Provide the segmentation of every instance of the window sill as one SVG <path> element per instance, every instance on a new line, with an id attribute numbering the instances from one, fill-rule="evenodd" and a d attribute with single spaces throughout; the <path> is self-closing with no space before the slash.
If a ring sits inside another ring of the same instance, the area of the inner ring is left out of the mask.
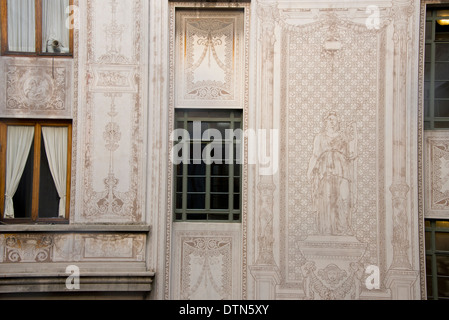
<path id="1" fill-rule="evenodd" d="M 73 59 L 73 53 L 63 53 L 59 54 L 45 53 L 36 54 L 38 53 L 17 52 L 12 52 L 8 51 L 0 54 L 0 56 L 5 57 L 12 57 L 33 58 L 58 58 L 56 59 L 62 58 L 66 58 Z"/>
<path id="2" fill-rule="evenodd" d="M 100 225 L 88 224 L 57 225 L 44 224 L 35 224 L 31 225 L 0 225 L 0 233 L 29 233 L 52 232 L 52 233 L 59 232 L 67 233 L 104 232 L 116 232 L 139 233 L 149 233 L 151 228 L 150 225 L 108 225 L 104 224 Z"/>

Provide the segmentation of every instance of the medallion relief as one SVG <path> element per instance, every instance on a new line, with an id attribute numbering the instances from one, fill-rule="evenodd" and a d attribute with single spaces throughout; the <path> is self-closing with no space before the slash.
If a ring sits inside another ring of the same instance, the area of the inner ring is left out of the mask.
<path id="1" fill-rule="evenodd" d="M 70 99 L 71 95 L 70 82 L 70 78 L 71 74 L 69 65 L 65 62 L 59 62 L 54 65 L 47 63 L 17 63 L 10 59 L 6 58 L 3 63 L 5 75 L 5 103 L 0 108 L 0 112 L 5 115 L 38 116 L 60 116 L 64 117 L 71 116 L 71 108 Z"/>

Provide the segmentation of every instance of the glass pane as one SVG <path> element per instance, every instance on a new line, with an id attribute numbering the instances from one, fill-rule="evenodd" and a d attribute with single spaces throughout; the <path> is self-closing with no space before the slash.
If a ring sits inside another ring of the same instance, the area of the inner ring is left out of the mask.
<path id="1" fill-rule="evenodd" d="M 229 218 L 228 214 L 209 214 L 208 216 L 208 220 L 225 221 L 229 219 Z"/>
<path id="2" fill-rule="evenodd" d="M 236 164 L 235 166 L 234 164 L 234 175 L 235 177 L 239 177 L 241 174 L 241 166 L 240 164 Z"/>
<path id="3" fill-rule="evenodd" d="M 43 52 L 60 53 L 69 53 L 70 41 L 69 36 L 70 38 L 69 28 L 66 27 L 66 23 L 69 14 L 65 13 L 68 6 L 69 8 L 69 0 L 42 0 L 42 48 Z"/>
<path id="4" fill-rule="evenodd" d="M 24 52 L 35 52 L 35 0 L 8 0 L 7 4 L 8 32 L 8 47 L 9 51 Z"/>
<path id="5" fill-rule="evenodd" d="M 424 76 L 424 80 L 426 81 L 430 81 L 431 79 L 431 64 L 430 62 L 426 62 L 425 65 Z"/>
<path id="6" fill-rule="evenodd" d="M 449 278 L 445 277 L 438 277 L 438 297 L 449 297 Z"/>
<path id="7" fill-rule="evenodd" d="M 211 209 L 228 209 L 229 207 L 229 197 L 226 193 L 226 195 L 218 194 L 211 194 Z"/>
<path id="8" fill-rule="evenodd" d="M 427 23 L 426 21 L 425 37 L 426 40 L 431 40 L 432 38 L 432 21 L 428 21 Z"/>
<path id="9" fill-rule="evenodd" d="M 438 20 L 437 23 L 435 25 L 435 41 L 445 41 L 449 40 L 449 25 L 445 25 L 438 23 Z M 447 19 L 444 20 L 448 21 Z"/>
<path id="10" fill-rule="evenodd" d="M 449 80 L 449 62 L 437 62 L 435 65 L 435 80 Z"/>
<path id="11" fill-rule="evenodd" d="M 426 283 L 427 287 L 427 298 L 430 299 L 432 298 L 433 289 L 431 288 L 433 288 L 432 283 L 432 277 L 430 276 L 428 276 L 426 277 L 427 281 Z"/>
<path id="12" fill-rule="evenodd" d="M 449 100 L 436 100 L 435 103 L 435 116 L 438 117 L 449 117 Z"/>
<path id="13" fill-rule="evenodd" d="M 426 275 L 432 275 L 432 265 L 431 260 L 432 262 L 432 256 L 426 256 Z"/>
<path id="14" fill-rule="evenodd" d="M 42 137 L 41 150 L 40 170 L 39 187 L 39 218 L 57 218 L 59 214 L 59 202 L 60 198 L 57 191 L 50 169 L 48 160 L 44 144 L 44 140 Z"/>
<path id="15" fill-rule="evenodd" d="M 435 234 L 435 249 L 438 250 L 449 251 L 449 233 L 437 232 Z"/>
<path id="16" fill-rule="evenodd" d="M 211 191 L 214 192 L 228 192 L 229 190 L 229 179 L 220 177 L 221 178 L 211 178 Z"/>
<path id="17" fill-rule="evenodd" d="M 449 61 L 449 43 L 436 43 L 435 46 L 435 51 L 436 49 L 435 56 L 435 60 L 438 61 Z"/>
<path id="18" fill-rule="evenodd" d="M 431 250 L 431 234 L 433 233 L 429 232 L 425 232 L 425 249 L 427 250 Z"/>
<path id="19" fill-rule="evenodd" d="M 218 130 L 220 133 L 223 140 L 225 137 L 226 130 L 230 129 L 230 122 L 212 122 L 209 124 L 209 128 Z"/>
<path id="20" fill-rule="evenodd" d="M 429 81 L 425 81 L 424 86 L 424 99 L 430 99 L 430 83 Z"/>
<path id="21" fill-rule="evenodd" d="M 177 193 L 176 196 L 176 209 L 182 209 L 182 195 L 183 197 L 182 193 Z"/>
<path id="22" fill-rule="evenodd" d="M 425 62 L 431 62 L 431 45 L 429 44 L 427 45 L 425 45 Z"/>
<path id="23" fill-rule="evenodd" d="M 436 261 L 437 275 L 442 276 L 448 276 L 449 274 L 449 257 L 447 256 L 436 256 Z"/>
<path id="24" fill-rule="evenodd" d="M 434 124 L 434 128 L 439 129 L 444 129 L 449 128 L 449 121 L 435 121 Z"/>
<path id="25" fill-rule="evenodd" d="M 430 101 L 428 100 L 424 100 L 424 115 L 425 117 L 429 117 L 430 115 Z"/>
<path id="26" fill-rule="evenodd" d="M 234 192 L 239 193 L 240 191 L 240 178 L 234 178 Z"/>
<path id="27" fill-rule="evenodd" d="M 176 181 L 176 192 L 182 193 L 183 189 L 183 181 L 182 176 L 181 178 L 177 178 Z"/>
<path id="28" fill-rule="evenodd" d="M 187 209 L 205 209 L 205 194 L 188 194 L 187 197 Z"/>
<path id="29" fill-rule="evenodd" d="M 207 220 L 207 214 L 187 214 L 187 220 Z"/>
<path id="30" fill-rule="evenodd" d="M 203 133 L 209 128 L 209 124 L 208 122 L 197 120 L 199 121 L 192 122 L 194 121 L 189 121 L 187 124 L 187 130 L 189 134 L 190 139 L 200 139 L 203 137 Z"/>
<path id="31" fill-rule="evenodd" d="M 240 210 L 240 195 L 238 194 L 234 194 L 233 202 L 234 210 Z"/>
<path id="32" fill-rule="evenodd" d="M 449 82 L 447 81 L 435 81 L 435 98 L 449 98 Z"/>
<path id="33" fill-rule="evenodd" d="M 203 159 L 203 151 L 207 144 L 205 143 L 201 143 L 198 141 L 199 142 L 191 143 L 190 146 L 190 159 L 196 161 L 192 161 L 190 162 L 196 165 L 201 163 L 206 159 Z"/>
<path id="34" fill-rule="evenodd" d="M 211 174 L 214 176 L 228 176 L 229 174 L 229 165 L 223 164 L 212 164 L 211 167 Z"/>
<path id="35" fill-rule="evenodd" d="M 437 20 L 437 22 L 435 25 L 435 41 L 445 41 L 449 40 L 449 25 L 445 24 L 449 21 L 448 19 L 444 19 L 444 24 L 440 21 Z"/>
<path id="36" fill-rule="evenodd" d="M 191 193 L 192 192 L 205 192 L 206 186 L 206 178 L 203 177 L 199 178 L 193 178 L 189 177 L 187 182 L 188 188 L 187 192 Z"/>
<path id="37" fill-rule="evenodd" d="M 440 220 L 436 221 L 436 227 L 439 228 L 445 228 L 449 229 L 449 221 L 445 221 Z"/>
<path id="38" fill-rule="evenodd" d="M 206 164 L 203 162 L 199 163 L 201 164 L 189 164 L 188 167 L 188 175 L 191 176 L 197 176 L 202 175 L 202 176 L 206 175 Z"/>
<path id="39" fill-rule="evenodd" d="M 34 141 L 31 146 L 27 161 L 18 186 L 16 192 L 13 197 L 14 215 L 15 218 L 31 218 L 32 214 L 32 192 L 33 180 L 34 152 Z"/>

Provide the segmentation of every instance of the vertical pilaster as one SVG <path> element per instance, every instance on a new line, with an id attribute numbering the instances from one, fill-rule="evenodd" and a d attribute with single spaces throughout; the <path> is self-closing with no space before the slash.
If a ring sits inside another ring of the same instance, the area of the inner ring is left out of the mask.
<path id="1" fill-rule="evenodd" d="M 256 282 L 255 287 L 255 299 L 275 299 L 276 291 L 276 286 L 280 281 L 280 273 L 275 261 L 274 252 L 274 247 L 275 241 L 273 220 L 274 218 L 274 194 L 276 190 L 276 185 L 274 181 L 273 173 L 267 172 L 263 173 L 263 169 L 259 163 L 258 170 L 258 177 L 256 201 L 257 201 L 256 218 L 256 265 L 250 266 L 250 270 Z M 270 132 L 274 127 L 273 115 L 274 93 L 274 62 L 276 37 L 275 32 L 275 18 L 274 14 L 277 9 L 276 5 L 270 4 L 257 3 L 257 15 L 259 19 L 258 36 L 260 57 L 258 70 L 261 74 L 257 77 L 261 79 L 259 85 L 259 108 L 260 112 L 259 129 L 265 132 Z M 257 138 L 259 148 L 263 147 L 272 151 L 271 144 L 276 143 L 268 133 L 263 135 L 259 134 Z M 271 157 L 276 156 L 271 153 Z"/>
<path id="2" fill-rule="evenodd" d="M 393 5 L 394 48 L 393 73 L 393 174 L 393 179 L 390 191 L 392 195 L 393 221 L 393 233 L 392 240 L 393 256 L 391 265 L 387 274 L 386 285 L 391 289 L 392 299 L 413 299 L 411 288 L 417 277 L 417 273 L 412 270 L 410 259 L 410 225 L 408 199 L 410 188 L 407 177 L 407 155 L 408 151 L 407 128 L 407 113 L 408 103 L 407 80 L 407 72 L 409 52 L 409 22 L 414 8 L 411 0 L 394 0 Z"/>

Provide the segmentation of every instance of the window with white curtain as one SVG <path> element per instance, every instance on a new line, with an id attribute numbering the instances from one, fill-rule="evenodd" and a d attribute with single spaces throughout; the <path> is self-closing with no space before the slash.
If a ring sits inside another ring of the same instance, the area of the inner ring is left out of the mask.
<path id="1" fill-rule="evenodd" d="M 5 120 L 0 123 L 0 142 L 2 146 L 0 153 L 0 166 L 1 172 L 0 197 L 1 215 L 2 221 L 14 223 L 41 222 L 68 222 L 68 205 L 70 178 L 70 149 L 71 123 L 66 121 L 29 121 Z"/>
<path id="2" fill-rule="evenodd" d="M 70 27 L 70 17 L 73 7 L 71 7 L 73 0 L 0 0 L 1 10 L 1 16 L 7 18 L 2 20 L 2 54 L 22 54 L 57 55 L 70 55 L 72 51 L 72 44 L 73 33 Z"/>

